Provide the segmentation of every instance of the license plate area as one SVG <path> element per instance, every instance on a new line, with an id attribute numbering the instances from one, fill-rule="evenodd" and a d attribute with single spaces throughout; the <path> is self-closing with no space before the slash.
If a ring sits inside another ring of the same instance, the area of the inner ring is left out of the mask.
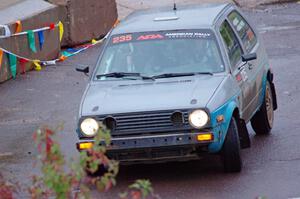
<path id="1" fill-rule="evenodd" d="M 111 145 L 108 150 L 119 149 L 126 149 L 145 148 L 161 147 L 176 146 L 186 145 L 197 144 L 206 144 L 211 142 L 209 141 L 200 142 L 196 139 L 199 134 L 177 134 L 173 135 L 169 135 L 149 136 L 136 137 L 126 138 L 118 138 L 112 139 Z"/>

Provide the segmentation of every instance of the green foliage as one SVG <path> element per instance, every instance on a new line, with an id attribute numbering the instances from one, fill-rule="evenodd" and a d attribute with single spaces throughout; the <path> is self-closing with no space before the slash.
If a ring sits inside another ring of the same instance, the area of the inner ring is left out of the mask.
<path id="1" fill-rule="evenodd" d="M 137 180 L 134 184 L 130 185 L 129 188 L 134 189 L 141 191 L 143 198 L 144 198 L 153 193 L 153 188 L 152 190 L 151 182 L 148 180 Z"/>
<path id="2" fill-rule="evenodd" d="M 47 127 L 39 129 L 34 134 L 34 139 L 39 153 L 38 157 L 41 163 L 42 177 L 33 176 L 33 184 L 29 191 L 33 199 L 44 198 L 49 198 L 50 196 L 54 196 L 59 199 L 72 198 L 90 198 L 90 188 L 94 187 L 101 192 L 109 190 L 112 186 L 116 185 L 116 177 L 119 171 L 119 166 L 118 162 L 111 160 L 105 155 L 106 151 L 106 147 L 110 145 L 111 141 L 110 132 L 102 127 L 94 139 L 94 143 L 92 148 L 85 151 L 80 152 L 80 157 L 77 163 L 72 161 L 68 172 L 65 171 L 66 167 L 66 163 L 59 144 L 54 140 L 55 132 Z M 149 196 L 153 196 L 153 190 L 149 181 L 145 180 L 137 180 L 134 184 L 129 187 L 130 191 L 130 198 L 126 192 L 125 194 L 126 198 L 139 199 L 146 198 Z M 74 190 L 79 190 L 75 194 Z"/>
<path id="3" fill-rule="evenodd" d="M 43 129 L 38 129 L 34 135 L 34 139 L 38 149 L 39 153 L 38 157 L 41 162 L 42 177 L 35 177 L 34 179 L 33 185 L 30 189 L 30 191 L 32 198 L 37 198 L 46 197 L 49 195 L 53 194 L 59 199 L 70 198 L 73 186 L 78 184 L 81 178 L 76 178 L 72 171 L 70 173 L 66 173 L 64 169 L 65 165 L 65 160 L 60 148 L 60 145 L 53 139 L 55 132 L 46 127 L 42 128 Z"/>
<path id="4" fill-rule="evenodd" d="M 129 186 L 129 191 L 127 192 L 122 193 L 119 195 L 121 199 L 149 199 L 147 198 L 155 199 L 159 199 L 161 198 L 157 195 L 155 195 L 150 181 L 148 180 L 140 179 L 142 180 L 136 180 L 135 183 Z"/>

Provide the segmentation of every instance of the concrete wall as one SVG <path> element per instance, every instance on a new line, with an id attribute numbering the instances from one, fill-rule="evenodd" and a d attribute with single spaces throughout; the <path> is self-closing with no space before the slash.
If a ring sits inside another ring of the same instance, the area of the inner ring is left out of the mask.
<path id="1" fill-rule="evenodd" d="M 59 6 L 61 10 L 61 14 L 60 17 L 65 25 L 65 33 L 62 45 L 65 46 L 72 46 L 90 41 L 95 38 L 100 38 L 107 34 L 118 17 L 116 4 L 115 0 L 49 0 L 49 2 Z"/>
<path id="2" fill-rule="evenodd" d="M 29 48 L 27 37 L 26 35 L 22 36 L 0 39 L 0 46 L 16 54 L 32 59 L 45 60 L 49 60 L 57 58 L 59 55 L 61 46 L 72 46 L 90 41 L 95 38 L 101 38 L 109 31 L 118 17 L 116 4 L 115 0 L 48 0 L 48 2 L 41 0 L 1 0 L 5 2 L 0 4 L 0 24 L 8 24 L 13 34 L 16 28 L 15 22 L 20 19 L 23 26 L 23 30 L 30 30 L 46 26 L 52 23 L 63 22 L 65 31 L 62 43 L 59 40 L 59 30 L 47 31 L 44 32 L 45 40 L 44 46 L 42 50 L 39 49 L 37 33 L 35 36 L 36 42 L 37 53 L 33 53 Z M 7 57 L 4 53 L 2 63 L 0 69 L 0 83 L 5 81 L 11 78 L 10 68 Z M 32 69 L 32 66 L 29 62 L 26 66 L 26 70 Z M 21 71 L 20 64 L 18 64 L 18 73 Z M 0 35 L 4 31 L 0 29 Z"/>
<path id="3" fill-rule="evenodd" d="M 50 4 L 43 1 L 37 0 L 26 0 L 28 1 L 23 1 L 16 4 L 0 10 L 0 23 L 9 25 L 11 32 L 14 33 L 16 28 L 15 21 L 21 20 L 23 28 L 23 30 L 30 30 L 43 27 L 48 25 L 51 23 L 57 23 L 59 20 L 59 15 L 60 11 L 58 7 Z M 59 32 L 57 28 L 51 31 L 44 31 L 45 42 L 42 50 L 40 50 L 38 42 L 38 37 L 35 33 L 36 45 L 37 53 L 33 53 L 29 48 L 27 37 L 27 35 L 21 36 L 12 37 L 0 39 L 0 47 L 4 48 L 16 54 L 23 56 L 27 58 L 43 60 L 47 60 L 56 58 L 59 56 L 60 50 Z M 7 55 L 4 52 L 3 57 L 0 69 L 0 83 L 5 81 L 11 78 L 10 67 L 8 63 Z M 33 69 L 29 62 L 26 66 L 26 70 Z M 20 64 L 18 64 L 18 72 L 21 72 Z M 4 31 L 1 30 L 0 33 Z"/>

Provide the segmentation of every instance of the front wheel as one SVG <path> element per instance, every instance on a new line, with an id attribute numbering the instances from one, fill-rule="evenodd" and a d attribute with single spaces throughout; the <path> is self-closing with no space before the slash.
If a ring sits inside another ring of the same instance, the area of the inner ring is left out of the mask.
<path id="1" fill-rule="evenodd" d="M 262 105 L 261 106 L 260 110 L 255 114 L 251 120 L 251 125 L 253 129 L 257 135 L 266 135 L 270 133 L 273 126 L 274 118 L 274 113 L 273 100 L 271 87 L 269 82 L 267 82 L 266 86 L 265 97 Z"/>
<path id="2" fill-rule="evenodd" d="M 90 171 L 90 170 L 86 168 L 85 171 L 87 176 L 92 178 L 97 177 L 101 177 L 105 175 L 106 172 L 107 174 L 108 170 L 108 169 L 102 165 L 99 165 L 98 168 L 94 173 Z"/>
<path id="3" fill-rule="evenodd" d="M 223 145 L 222 152 L 222 156 L 224 167 L 225 172 L 240 172 L 242 168 L 242 162 L 240 154 L 240 144 L 238 130 L 236 121 L 233 117 L 230 122 L 230 123 L 226 137 Z"/>

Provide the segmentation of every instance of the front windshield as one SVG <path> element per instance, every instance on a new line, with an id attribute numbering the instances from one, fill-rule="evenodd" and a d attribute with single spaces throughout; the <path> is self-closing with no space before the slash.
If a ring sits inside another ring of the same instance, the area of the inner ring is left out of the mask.
<path id="1" fill-rule="evenodd" d="M 224 67 L 216 40 L 214 34 L 209 30 L 186 30 L 182 31 L 164 31 L 156 32 L 136 33 L 112 36 L 104 53 L 96 69 L 95 80 L 110 80 L 118 77 L 110 76 L 105 76 L 105 74 L 116 73 L 137 73 L 141 75 L 149 77 L 169 73 L 218 73 L 224 71 Z"/>

